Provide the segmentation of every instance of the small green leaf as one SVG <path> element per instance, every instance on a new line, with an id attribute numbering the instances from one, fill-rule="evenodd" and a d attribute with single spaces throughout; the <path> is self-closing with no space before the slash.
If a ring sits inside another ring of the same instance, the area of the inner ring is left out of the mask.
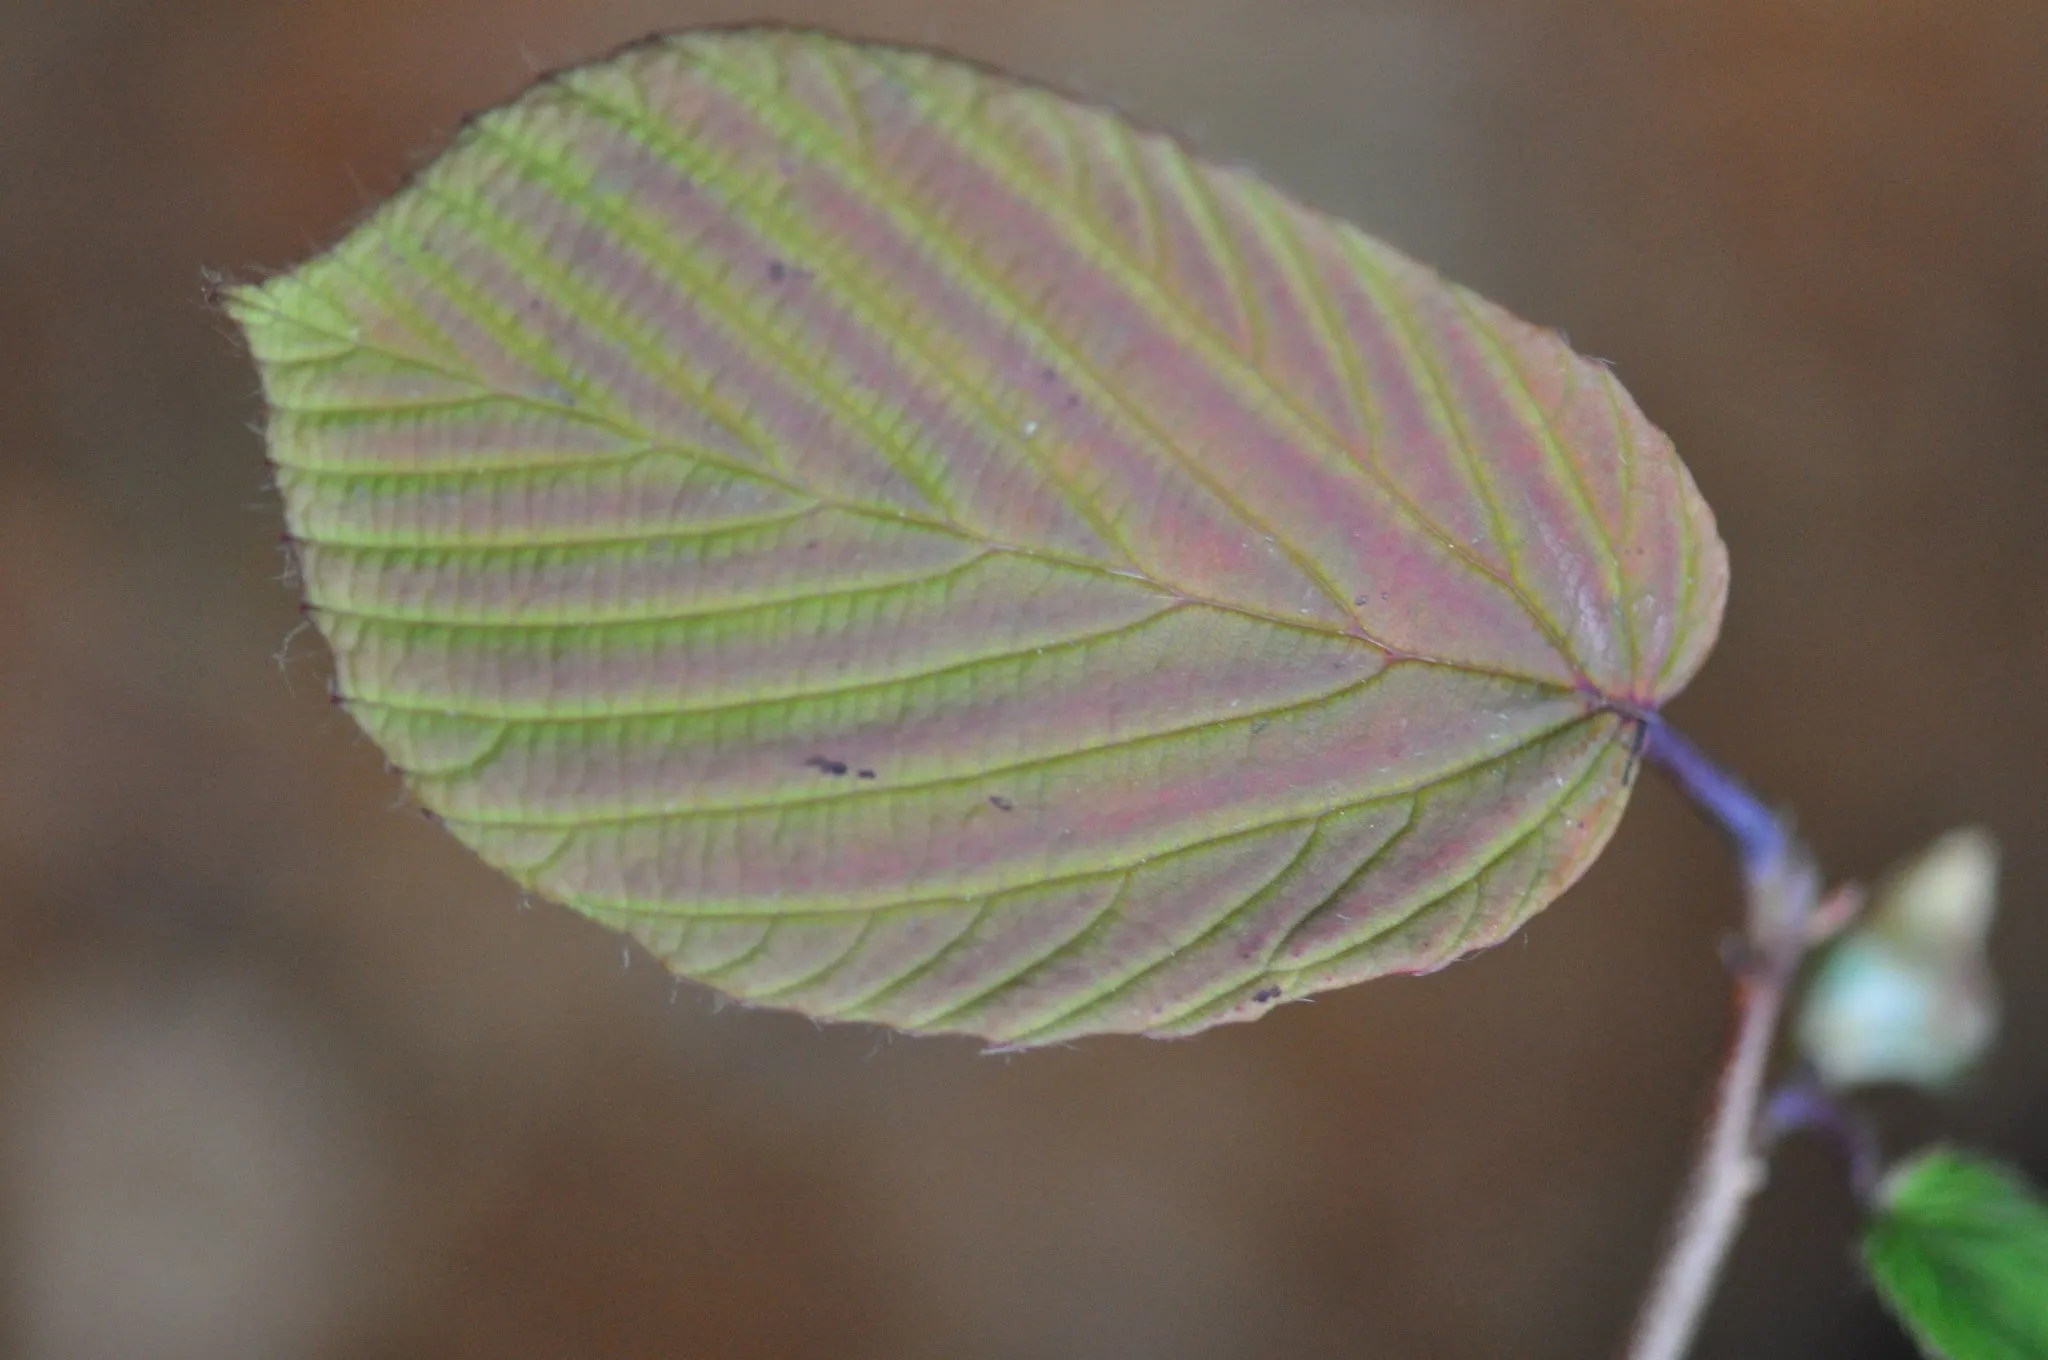
<path id="1" fill-rule="evenodd" d="M 1897 1165 L 1885 1178 L 1863 1240 L 1863 1262 L 1882 1296 L 1929 1356 L 1947 1360 L 2040 1360 L 2048 1355 L 2048 1210 L 2017 1173 L 1999 1163 L 1946 1148 L 1934 1148 Z"/>
<path id="2" fill-rule="evenodd" d="M 1641 717 L 1686 684 L 1716 636 L 1728 573 L 1712 517 L 1673 451 L 1605 368 L 1352 228 L 1098 108 L 935 54 L 774 28 L 675 34 L 555 77 L 474 123 L 415 181 L 325 256 L 228 299 L 264 375 L 270 447 L 313 618 L 335 653 L 338 697 L 454 834 L 527 887 L 636 936 L 675 970 L 745 999 L 821 1015 L 1035 1044 L 1095 1032 L 1187 1033 L 1365 976 L 1428 970 L 1505 937 L 1587 868 L 1622 812 Z"/>

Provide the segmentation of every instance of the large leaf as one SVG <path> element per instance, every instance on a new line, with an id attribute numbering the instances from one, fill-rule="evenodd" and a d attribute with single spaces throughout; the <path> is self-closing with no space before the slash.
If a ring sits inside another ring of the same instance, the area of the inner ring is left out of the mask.
<path id="1" fill-rule="evenodd" d="M 1901 1163 L 1887 1175 L 1862 1243 L 1865 1266 L 1887 1302 L 1929 1356 L 1947 1360 L 2037 1360 L 2048 1355 L 2048 1210 L 2016 1173 L 1995 1162 L 1946 1148 L 1936 1148 Z"/>
<path id="2" fill-rule="evenodd" d="M 1637 720 L 1687 681 L 1716 635 L 1727 572 L 1711 516 L 1673 452 L 1604 368 L 1366 236 L 1101 110 L 931 54 L 760 28 L 669 36 L 555 78 L 468 126 L 450 150 L 329 254 L 229 300 L 264 371 L 271 450 L 314 617 L 334 649 L 340 697 L 449 829 L 523 884 L 633 934 L 677 970 L 738 996 L 813 1013 L 1034 1043 L 1095 1031 L 1189 1032 L 1360 977 L 1428 969 L 1505 936 L 1585 869 L 1624 803 Z"/>

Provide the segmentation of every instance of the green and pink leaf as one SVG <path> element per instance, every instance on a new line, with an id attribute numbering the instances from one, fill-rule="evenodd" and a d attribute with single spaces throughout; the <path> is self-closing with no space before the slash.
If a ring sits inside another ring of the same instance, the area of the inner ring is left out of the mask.
<path id="1" fill-rule="evenodd" d="M 437 162 L 330 253 L 229 299 L 265 375 L 271 454 L 343 701 L 455 834 L 528 887 L 634 934 L 682 974 L 768 1005 L 1028 1044 L 1106 1030 L 1183 1033 L 1376 973 L 1426 970 L 1507 935 L 1592 861 L 1625 801 L 1638 720 L 1689 680 L 1717 632 L 1727 569 L 1711 516 L 1673 452 L 1604 368 L 1357 231 L 1104 111 L 941 57 L 785 29 L 678 34 L 561 75 L 473 123 Z"/>

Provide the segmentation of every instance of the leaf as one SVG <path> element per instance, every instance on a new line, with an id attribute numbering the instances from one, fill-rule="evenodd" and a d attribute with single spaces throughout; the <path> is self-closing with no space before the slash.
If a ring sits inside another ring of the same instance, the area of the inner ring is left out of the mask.
<path id="1" fill-rule="evenodd" d="M 1035 1044 L 1097 1031 L 1189 1032 L 1357 978 L 1430 969 L 1505 936 L 1574 880 L 1606 842 L 1626 796 L 1639 717 L 1686 683 L 1715 637 L 1726 585 L 1725 553 L 1687 472 L 1606 369 L 1366 236 L 1099 109 L 940 56 L 791 30 L 749 29 L 671 35 L 557 77 L 471 124 L 440 159 L 327 255 L 228 300 L 264 373 L 270 446 L 313 617 L 335 651 L 338 696 L 452 832 L 524 885 L 634 935 L 677 971 L 739 997 L 821 1015 Z"/>
<path id="2" fill-rule="evenodd" d="M 1886 1175 L 1863 1240 L 1864 1265 L 1886 1302 L 1929 1356 L 1952 1360 L 2035 1360 L 2048 1354 L 2048 1210 L 2017 1174 L 2000 1163 L 1947 1148 L 1934 1148 L 1902 1163 Z"/>

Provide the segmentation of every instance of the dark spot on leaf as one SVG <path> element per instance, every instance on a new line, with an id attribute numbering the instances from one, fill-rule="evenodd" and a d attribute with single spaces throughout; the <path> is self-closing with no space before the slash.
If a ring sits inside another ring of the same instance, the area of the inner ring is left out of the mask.
<path id="1" fill-rule="evenodd" d="M 1078 406 L 1080 399 L 1078 394 L 1069 393 L 1066 398 L 1064 403 L 1069 409 Z"/>
<path id="2" fill-rule="evenodd" d="M 1369 600 L 1369 594 L 1360 594 L 1353 597 L 1352 604 L 1355 606 L 1361 606 L 1367 604 Z"/>
<path id="3" fill-rule="evenodd" d="M 804 545 L 805 550 L 814 550 L 820 545 L 817 539 L 807 541 Z"/>
<path id="4" fill-rule="evenodd" d="M 832 776 L 844 776 L 850 767 L 844 762 L 821 756 L 812 756 L 804 762 L 806 766 Z"/>
<path id="5" fill-rule="evenodd" d="M 988 799 L 989 803 L 1000 811 L 1008 812 L 1014 810 L 1015 805 L 1009 798 L 999 795 L 990 795 Z"/>
<path id="6" fill-rule="evenodd" d="M 1266 1004 L 1276 1000 L 1282 995 L 1282 989 L 1277 986 L 1267 986 L 1254 993 L 1252 1000 L 1260 1004 Z"/>
<path id="7" fill-rule="evenodd" d="M 857 778 L 871 780 L 877 777 L 876 773 L 873 769 L 863 768 L 857 771 Z"/>
<path id="8" fill-rule="evenodd" d="M 1056 369 L 1050 366 L 1041 369 L 1041 380 L 1048 382 L 1052 382 L 1056 380 L 1058 375 Z"/>
<path id="9" fill-rule="evenodd" d="M 1270 719 L 1262 718 L 1254 720 L 1250 726 L 1250 732 L 1255 735 L 1263 732 L 1270 724 Z"/>
<path id="10" fill-rule="evenodd" d="M 778 260 L 769 262 L 767 269 L 768 278 L 773 282 L 781 282 L 788 276 L 788 269 L 784 262 Z"/>

